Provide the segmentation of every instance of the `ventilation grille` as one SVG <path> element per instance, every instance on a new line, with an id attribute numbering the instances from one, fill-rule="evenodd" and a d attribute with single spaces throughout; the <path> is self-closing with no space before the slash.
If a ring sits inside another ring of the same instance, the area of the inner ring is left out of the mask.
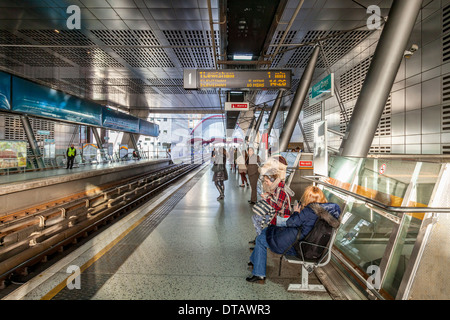
<path id="1" fill-rule="evenodd" d="M 314 124 L 321 121 L 321 119 L 322 118 L 318 117 L 316 119 L 308 121 L 306 121 L 303 123 L 302 123 L 304 131 L 305 131 L 306 140 L 311 144 L 314 142 Z"/>
<path id="2" fill-rule="evenodd" d="M 343 103 L 351 101 L 358 98 L 358 97 L 363 85 L 373 57 L 374 56 L 370 56 L 362 61 L 358 64 L 352 68 L 341 75 L 339 79 L 340 93 L 341 99 Z"/>
<path id="3" fill-rule="evenodd" d="M 390 154 L 391 152 L 391 146 L 372 146 L 370 149 L 369 153 L 374 154 Z"/>
<path id="4" fill-rule="evenodd" d="M 391 120 L 392 112 L 391 99 L 391 95 L 389 95 L 387 102 L 375 134 L 375 137 L 383 137 L 391 135 Z M 341 111 L 340 116 L 340 132 L 346 134 L 347 127 L 344 116 Z M 347 119 L 351 119 L 354 110 L 354 106 L 346 107 Z"/>
<path id="5" fill-rule="evenodd" d="M 445 154 L 450 154 L 450 145 L 443 145 L 442 148 L 442 153 Z"/>
<path id="6" fill-rule="evenodd" d="M 443 29 L 442 27 L 443 33 L 443 63 L 449 62 L 450 58 L 450 6 L 446 6 L 443 10 Z"/>
<path id="7" fill-rule="evenodd" d="M 113 48 L 114 51 L 125 61 L 132 67 L 136 68 L 159 67 L 173 68 L 174 66 L 170 59 L 162 48 L 132 47 L 130 48 Z M 106 45 L 113 46 L 160 46 L 159 42 L 151 30 L 92 30 L 91 32 Z"/>
<path id="8" fill-rule="evenodd" d="M 167 40 L 171 46 L 174 46 L 173 50 L 180 63 L 183 68 L 214 68 L 214 59 L 211 38 L 211 31 L 195 30 L 167 30 L 163 32 Z M 219 45 L 218 32 L 214 31 L 214 36 L 216 48 L 216 55 L 220 51 Z M 181 46 L 188 46 L 186 47 L 179 47 Z"/>
<path id="9" fill-rule="evenodd" d="M 304 111 L 304 117 L 305 119 L 309 117 L 315 116 L 319 116 L 320 118 L 322 111 L 321 104 L 320 102 L 310 106 L 309 106 L 303 109 Z"/>
<path id="10" fill-rule="evenodd" d="M 445 132 L 450 132 L 450 74 L 443 77 L 442 89 L 443 95 L 442 117 L 442 131 Z"/>
<path id="11" fill-rule="evenodd" d="M 73 67 L 73 65 L 51 54 L 43 49 L 39 48 L 19 47 L 0 47 L 0 54 L 10 58 L 17 62 L 31 66 L 40 67 Z"/>
<path id="12" fill-rule="evenodd" d="M 53 30 L 19 30 L 19 32 L 23 34 L 39 44 L 46 45 L 72 46 L 80 46 L 95 45 L 95 43 L 88 39 L 84 34 L 77 30 L 61 30 L 57 32 Z"/>
<path id="13" fill-rule="evenodd" d="M 342 58 L 368 36 L 372 32 L 368 31 L 352 31 L 348 32 L 336 31 L 308 31 L 304 38 L 300 42 L 306 44 L 315 42 L 319 39 L 327 39 L 322 41 L 323 51 L 325 54 L 329 66 L 331 66 Z M 295 50 L 286 67 L 289 68 L 305 68 L 313 50 L 313 46 L 303 46 L 305 47 L 300 47 Z M 326 66 L 321 55 L 317 64 L 317 68 L 326 68 Z"/>
<path id="14" fill-rule="evenodd" d="M 285 54 L 281 54 L 279 53 L 289 48 L 287 47 L 283 46 L 279 48 L 277 56 L 276 55 L 272 61 L 271 68 L 275 68 L 279 66 L 280 61 L 281 61 Z M 297 33 L 297 31 L 289 31 L 285 38 L 283 42 L 284 44 L 288 44 L 292 43 L 292 42 L 295 37 Z M 274 45 L 278 45 L 280 42 L 285 32 L 286 31 L 278 31 L 274 38 L 273 39 L 271 44 Z M 272 55 L 275 51 L 277 47 L 273 46 L 268 49 L 266 56 L 267 55 Z"/>
<path id="15" fill-rule="evenodd" d="M 391 117 L 392 113 L 391 102 L 391 95 L 389 95 L 387 103 L 380 120 L 375 136 L 378 137 L 390 136 L 391 134 Z"/>
<path id="16" fill-rule="evenodd" d="M 5 140 L 13 140 L 28 141 L 25 131 L 22 125 L 22 122 L 19 117 L 4 115 L 5 125 Z M 30 118 L 30 122 L 37 142 L 42 141 L 45 139 L 54 139 L 55 123 L 51 121 L 42 119 Z M 51 135 L 43 135 L 37 134 L 39 130 L 49 131 Z M 40 151 L 43 152 L 43 150 Z"/>
<path id="17" fill-rule="evenodd" d="M 55 48 L 54 51 L 60 55 L 80 66 L 83 67 L 118 68 L 123 68 L 123 65 L 116 60 L 103 50 L 96 48 L 91 49 L 73 48 Z"/>

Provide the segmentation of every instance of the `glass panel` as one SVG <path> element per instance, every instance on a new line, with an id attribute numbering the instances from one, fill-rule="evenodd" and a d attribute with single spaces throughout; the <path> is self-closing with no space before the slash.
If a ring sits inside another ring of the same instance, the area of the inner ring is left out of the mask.
<path id="1" fill-rule="evenodd" d="M 328 183 L 329 183 L 343 189 L 350 190 L 351 184 L 356 173 L 363 159 L 350 158 L 336 157 L 331 157 L 329 160 L 329 176 Z"/>
<path id="2" fill-rule="evenodd" d="M 407 187 L 411 180 L 411 176 L 417 163 L 413 162 L 409 162 L 405 163 L 401 161 L 393 161 L 374 159 L 365 159 L 364 163 L 358 175 L 358 178 L 352 191 L 359 194 L 389 206 L 401 206 L 403 198 L 406 192 Z"/>
<path id="3" fill-rule="evenodd" d="M 363 203 L 352 200 L 348 200 L 347 205 L 342 214 L 342 223 L 338 231 L 335 243 L 335 246 L 364 273 L 367 273 L 367 268 L 372 265 L 379 266 L 390 238 L 395 226 L 395 223 L 374 211 L 366 207 Z"/>
<path id="4" fill-rule="evenodd" d="M 417 183 L 415 184 L 410 197 L 409 202 L 407 206 L 414 207 L 427 207 L 431 198 L 432 192 L 439 177 L 440 170 L 442 165 L 435 163 L 422 163 L 419 175 L 417 179 Z"/>
<path id="5" fill-rule="evenodd" d="M 340 227 L 334 245 L 348 259 L 366 276 L 373 273 L 368 271 L 369 266 L 380 266 L 382 260 L 388 263 L 385 270 L 382 288 L 384 292 L 395 298 L 411 255 L 422 221 L 424 213 L 418 213 L 401 215 L 396 213 L 371 210 L 362 202 L 325 186 L 324 191 L 329 201 L 339 204 L 343 210 Z M 331 157 L 329 164 L 329 183 L 389 206 L 403 207 L 425 207 L 429 204 L 433 190 L 438 179 L 442 164 L 436 163 L 425 163 L 412 161 L 377 159 L 357 159 L 337 157 Z M 387 215 L 403 217 L 399 226 L 386 216 Z"/>
<path id="6" fill-rule="evenodd" d="M 389 266 L 385 272 L 386 276 L 382 285 L 383 289 L 389 293 L 394 299 L 396 296 L 399 288 L 405 271 L 409 261 L 422 221 L 409 215 L 404 215 L 399 230 L 398 240 L 391 254 Z"/>

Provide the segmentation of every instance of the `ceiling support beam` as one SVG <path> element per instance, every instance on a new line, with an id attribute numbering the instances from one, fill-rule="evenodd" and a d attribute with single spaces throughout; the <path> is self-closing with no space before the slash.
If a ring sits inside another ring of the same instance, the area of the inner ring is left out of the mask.
<path id="1" fill-rule="evenodd" d="M 294 99 L 290 108 L 281 134 L 279 140 L 278 152 L 285 152 L 287 148 L 293 133 L 296 125 L 306 97 L 310 88 L 314 72 L 318 59 L 320 51 L 320 46 L 316 45 L 312 54 L 309 62 L 303 74 L 294 97 Z"/>
<path id="2" fill-rule="evenodd" d="M 422 5 L 422 0 L 394 0 L 389 14 L 389 18 L 384 27 L 364 83 L 357 101 L 345 135 L 340 148 L 340 155 L 346 157 L 358 157 L 365 158 L 369 153 L 378 125 L 403 58 L 406 47 Z"/>

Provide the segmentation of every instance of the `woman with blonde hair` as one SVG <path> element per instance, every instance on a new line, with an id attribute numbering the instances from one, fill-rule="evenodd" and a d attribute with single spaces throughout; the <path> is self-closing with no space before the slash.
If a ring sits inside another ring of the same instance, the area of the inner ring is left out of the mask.
<path id="1" fill-rule="evenodd" d="M 267 248 L 277 254 L 282 254 L 287 251 L 287 255 L 296 255 L 295 249 L 292 245 L 297 239 L 299 228 L 301 228 L 301 233 L 298 240 L 304 239 L 313 228 L 318 218 L 325 220 L 328 224 L 334 228 L 338 227 L 340 223 L 339 218 L 341 211 L 339 205 L 332 203 L 328 203 L 326 198 L 321 189 L 315 186 L 308 186 L 301 199 L 302 203 L 294 205 L 294 212 L 286 222 L 286 227 L 279 227 L 271 224 L 268 228 L 262 230 L 261 234 L 256 239 L 256 245 L 251 255 L 249 265 L 253 266 L 252 276 L 246 278 L 247 281 L 264 284 L 266 271 Z"/>

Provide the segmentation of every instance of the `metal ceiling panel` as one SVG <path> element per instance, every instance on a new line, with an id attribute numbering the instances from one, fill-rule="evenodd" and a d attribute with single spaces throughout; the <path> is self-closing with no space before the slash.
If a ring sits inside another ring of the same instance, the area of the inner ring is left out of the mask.
<path id="1" fill-rule="evenodd" d="M 211 69 L 215 67 L 208 7 L 208 0 L 169 1 L 165 0 L 24 0 L 20 1 L 0 0 L 0 69 L 28 78 L 38 78 L 41 83 L 87 98 L 99 100 L 103 99 L 126 108 L 171 109 L 211 109 L 221 110 L 226 99 L 224 92 L 220 98 L 218 89 L 188 91 L 183 89 L 183 68 Z M 340 31 L 353 29 L 368 18 L 364 6 L 375 4 L 382 6 L 382 14 L 387 14 L 393 0 L 357 0 L 361 5 L 349 0 L 305 0 L 275 57 L 271 60 L 270 68 L 292 68 L 294 76 L 294 91 L 311 51 L 311 47 L 292 47 L 292 45 L 330 36 L 323 44 L 328 60 L 333 64 L 357 46 L 370 32 L 366 29 L 341 34 Z M 288 0 L 283 11 L 272 20 L 276 22 L 272 35 L 266 41 L 271 45 L 263 54 L 270 55 L 275 52 L 300 0 Z M 223 52 L 231 38 L 223 34 L 227 29 L 225 16 L 220 16 L 222 0 L 211 0 L 216 55 Z M 78 5 L 81 10 L 81 30 L 70 30 L 66 28 L 67 10 L 68 5 Z M 252 95 L 256 102 L 272 101 L 277 93 L 274 89 Z M 324 62 L 320 59 L 318 67 L 325 68 Z M 217 60 L 225 60 L 224 56 L 217 56 Z M 249 45 L 255 38 L 248 38 Z M 255 66 L 239 67 L 250 69 Z"/>

